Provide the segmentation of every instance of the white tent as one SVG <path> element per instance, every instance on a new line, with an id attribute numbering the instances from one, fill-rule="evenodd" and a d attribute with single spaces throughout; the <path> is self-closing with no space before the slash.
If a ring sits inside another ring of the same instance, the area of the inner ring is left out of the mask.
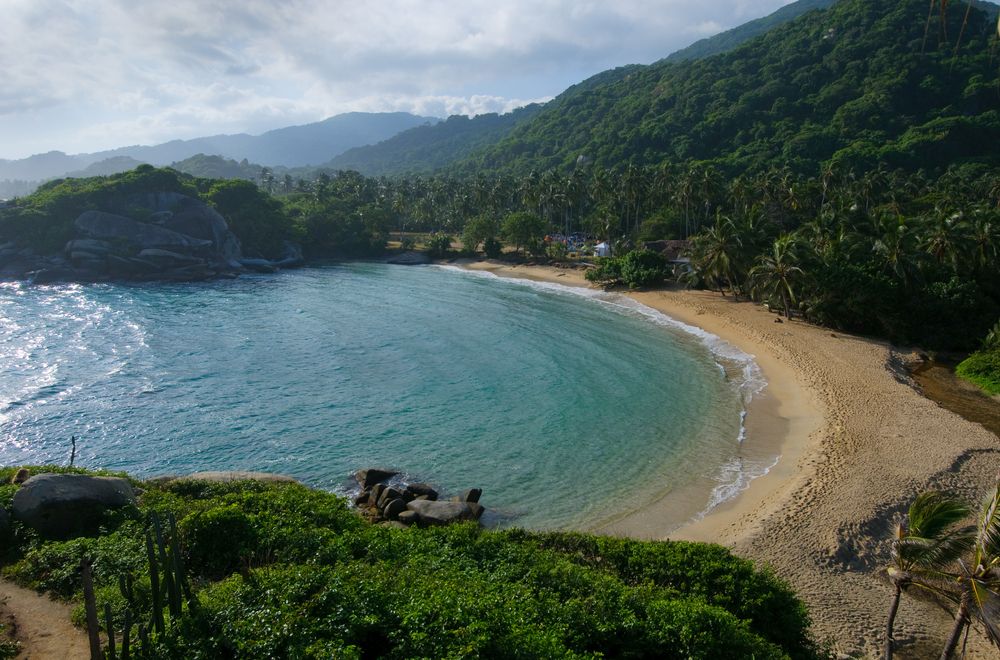
<path id="1" fill-rule="evenodd" d="M 606 242 L 602 242 L 594 247 L 595 256 L 602 257 L 606 257 L 611 256 L 611 246 Z"/>

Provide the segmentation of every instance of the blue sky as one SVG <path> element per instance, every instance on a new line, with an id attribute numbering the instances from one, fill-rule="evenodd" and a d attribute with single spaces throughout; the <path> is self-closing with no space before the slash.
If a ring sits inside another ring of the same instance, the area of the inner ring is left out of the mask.
<path id="1" fill-rule="evenodd" d="M 594 73 L 623 64 L 652 62 L 694 41 L 774 11 L 791 0 L 682 0 L 591 2 L 584 0 L 457 0 L 449 1 L 384 0 L 361 3 L 329 0 L 0 0 L 0 158 L 18 158 L 55 149 L 75 153 L 220 133 L 259 132 L 314 121 L 345 111 L 405 111 L 437 116 L 508 110 L 534 100 L 545 100 Z"/>

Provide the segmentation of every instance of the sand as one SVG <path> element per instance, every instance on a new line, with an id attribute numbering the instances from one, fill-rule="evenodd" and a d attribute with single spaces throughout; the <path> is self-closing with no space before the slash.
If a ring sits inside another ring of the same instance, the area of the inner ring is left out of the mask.
<path id="1" fill-rule="evenodd" d="M 771 568 L 790 583 L 811 610 L 816 638 L 829 643 L 837 653 L 866 657 L 879 655 L 891 591 L 882 570 L 888 559 L 888 539 L 896 517 L 919 492 L 930 489 L 950 490 L 977 502 L 992 487 L 1000 464 L 1000 439 L 991 432 L 948 411 L 921 395 L 908 375 L 907 366 L 919 360 L 916 354 L 886 343 L 835 332 L 798 321 L 775 322 L 776 316 L 756 304 L 735 301 L 710 292 L 671 290 L 627 294 L 642 303 L 712 333 L 755 356 L 769 388 L 750 405 L 747 442 L 772 443 L 782 458 L 769 474 L 756 480 L 740 496 L 716 508 L 703 519 L 658 536 L 657 520 L 669 520 L 669 496 L 599 531 L 641 538 L 669 538 L 716 542 Z M 905 596 L 896 624 L 897 658 L 937 657 L 953 620 L 940 606 Z M 574 286 L 587 286 L 581 271 L 479 262 L 462 264 L 465 268 Z M 970 635 L 967 658 L 997 658 L 998 653 L 979 632 Z"/>

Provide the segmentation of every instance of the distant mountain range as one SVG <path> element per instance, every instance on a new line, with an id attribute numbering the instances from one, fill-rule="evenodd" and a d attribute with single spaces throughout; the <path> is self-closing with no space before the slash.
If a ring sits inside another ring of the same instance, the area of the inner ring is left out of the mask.
<path id="1" fill-rule="evenodd" d="M 398 112 L 394 113 L 349 113 L 337 115 L 315 123 L 272 130 L 257 136 L 245 134 L 212 136 L 187 140 L 176 140 L 153 146 L 132 146 L 94 153 L 70 155 L 56 151 L 17 160 L 0 160 L 0 180 L 40 181 L 65 176 L 109 174 L 129 169 L 140 162 L 160 166 L 184 160 L 198 154 L 212 154 L 239 161 L 246 160 L 273 166 L 297 167 L 321 164 L 351 148 L 379 142 L 407 129 L 437 123 L 441 119 Z"/>
<path id="2" fill-rule="evenodd" d="M 453 116 L 444 121 L 402 113 L 349 113 L 311 124 L 280 129 L 259 135 L 224 135 L 77 155 L 51 152 L 16 161 L 0 161 L 0 198 L 28 193 L 34 182 L 61 176 L 90 176 L 128 170 L 140 163 L 167 165 L 198 176 L 255 179 L 266 165 L 277 175 L 308 178 L 320 170 L 353 169 L 369 176 L 481 171 L 525 172 L 572 168 L 581 158 L 605 167 L 663 162 L 710 161 L 737 170 L 778 163 L 805 171 L 831 159 L 862 168 L 880 162 L 939 167 L 961 160 L 990 161 L 989 148 L 1000 136 L 1000 105 L 996 98 L 997 68 L 988 57 L 1000 6 L 975 0 L 971 24 L 962 29 L 966 3 L 953 3 L 948 13 L 951 35 L 965 34 L 962 53 L 938 38 L 934 27 L 925 52 L 926 0 L 798 0 L 767 16 L 695 43 L 651 65 L 630 65 L 602 72 L 571 87 L 548 103 L 531 105 L 503 115 Z"/>

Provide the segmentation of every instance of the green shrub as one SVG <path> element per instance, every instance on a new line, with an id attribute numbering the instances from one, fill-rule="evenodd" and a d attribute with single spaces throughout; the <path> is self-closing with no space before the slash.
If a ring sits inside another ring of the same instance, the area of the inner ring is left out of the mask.
<path id="1" fill-rule="evenodd" d="M 502 243 L 497 239 L 492 237 L 485 240 L 483 244 L 484 253 L 488 258 L 495 259 L 500 257 L 502 253 Z"/>
<path id="2" fill-rule="evenodd" d="M 224 505 L 193 513 L 179 522 L 179 530 L 187 555 L 188 566 L 199 575 L 217 580 L 243 567 L 249 562 L 256 546 L 257 534 L 251 519 L 235 505 Z"/>
<path id="3" fill-rule="evenodd" d="M 956 374 L 962 378 L 977 385 L 990 395 L 1000 394 L 1000 350 L 988 350 L 974 353 L 956 367 Z"/>
<path id="4" fill-rule="evenodd" d="M 621 257 L 610 257 L 600 259 L 596 267 L 587 271 L 584 276 L 587 280 L 603 286 L 627 286 L 632 289 L 650 287 L 662 283 L 668 275 L 668 265 L 664 257 L 658 253 L 647 250 L 634 250 Z"/>
<path id="5" fill-rule="evenodd" d="M 453 237 L 443 232 L 438 232 L 431 235 L 426 242 L 426 246 L 431 256 L 435 258 L 440 258 L 446 256 L 450 251 Z"/>

